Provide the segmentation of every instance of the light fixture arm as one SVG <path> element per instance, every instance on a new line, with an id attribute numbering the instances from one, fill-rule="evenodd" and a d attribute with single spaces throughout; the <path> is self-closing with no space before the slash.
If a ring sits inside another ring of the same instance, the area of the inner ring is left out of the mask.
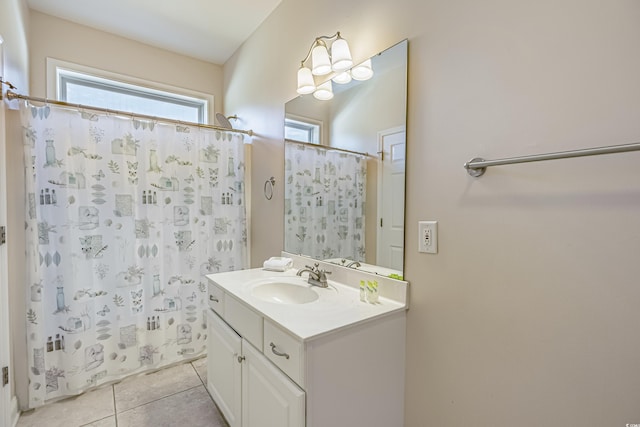
<path id="1" fill-rule="evenodd" d="M 304 66 L 304 64 L 310 57 L 315 46 L 321 43 L 326 45 L 324 42 L 324 40 L 338 39 L 341 38 L 340 32 L 339 31 L 334 34 L 335 35 L 327 36 L 322 36 L 316 37 L 314 41 L 311 45 L 306 56 L 305 57 L 301 62 L 301 66 Z"/>

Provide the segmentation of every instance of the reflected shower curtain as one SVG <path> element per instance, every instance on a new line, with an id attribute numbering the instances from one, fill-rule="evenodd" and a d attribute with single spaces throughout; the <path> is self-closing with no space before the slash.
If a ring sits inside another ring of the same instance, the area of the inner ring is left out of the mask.
<path id="1" fill-rule="evenodd" d="M 285 142 L 285 250 L 294 253 L 300 253 L 316 258 L 326 259 L 338 257 L 364 261 L 365 253 L 365 227 L 366 159 L 362 156 L 289 142 Z"/>
<path id="2" fill-rule="evenodd" d="M 27 210 L 27 325 L 29 380 L 29 407 L 37 407 L 50 399 L 79 393 L 91 387 L 197 356 L 205 352 L 207 296 L 206 274 L 244 268 L 246 264 L 246 232 L 243 135 L 90 113 L 46 105 L 39 107 L 23 104 L 21 110 L 25 146 Z"/>

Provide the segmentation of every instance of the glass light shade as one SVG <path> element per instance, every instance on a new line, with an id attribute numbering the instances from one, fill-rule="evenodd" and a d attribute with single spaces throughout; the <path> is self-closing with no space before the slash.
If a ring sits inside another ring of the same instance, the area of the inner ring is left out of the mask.
<path id="1" fill-rule="evenodd" d="M 325 75 L 331 72 L 331 64 L 328 52 L 326 46 L 324 42 L 318 42 L 318 44 L 313 48 L 312 53 L 312 75 Z"/>
<path id="2" fill-rule="evenodd" d="M 313 76 L 311 71 L 308 67 L 301 66 L 298 72 L 297 78 L 298 80 L 297 89 L 297 93 L 302 95 L 309 94 L 314 92 L 316 88 Z"/>
<path id="3" fill-rule="evenodd" d="M 350 52 L 349 47 L 346 40 L 342 38 L 336 39 L 331 46 L 332 70 L 338 72 L 344 71 L 350 68 L 353 64 Z"/>
<path id="4" fill-rule="evenodd" d="M 342 84 L 346 84 L 352 81 L 352 79 L 351 75 L 349 71 L 346 71 L 339 73 L 332 79 L 335 83 Z"/>
<path id="5" fill-rule="evenodd" d="M 366 80 L 370 79 L 373 75 L 373 71 L 371 62 L 371 58 L 351 69 L 351 74 L 353 79 L 363 81 L 361 80 Z"/>
<path id="6" fill-rule="evenodd" d="M 325 82 L 318 86 L 316 90 L 313 95 L 316 99 L 323 100 L 329 100 L 333 98 L 333 94 L 331 80 L 330 80 L 326 82 Z"/>

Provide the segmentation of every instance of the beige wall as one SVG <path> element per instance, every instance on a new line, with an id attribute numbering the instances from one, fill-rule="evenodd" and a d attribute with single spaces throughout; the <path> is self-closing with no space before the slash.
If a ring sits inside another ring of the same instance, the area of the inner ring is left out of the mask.
<path id="1" fill-rule="evenodd" d="M 31 91 L 25 86 L 18 86 L 18 92 L 40 97 L 46 97 L 46 58 L 50 57 L 166 85 L 170 85 L 215 95 L 215 111 L 222 111 L 222 67 L 217 65 L 169 52 L 43 14 L 31 10 L 29 20 L 29 50 Z M 8 214 L 8 225 L 17 237 L 10 242 L 9 261 L 10 289 L 15 379 L 16 392 L 20 405 L 24 408 L 27 403 L 27 371 L 25 326 L 24 263 L 24 241 L 21 232 L 24 228 L 23 155 L 20 139 L 21 130 L 17 112 L 11 111 L 8 116 L 8 133 L 12 135 L 11 143 L 7 147 L 9 197 L 11 201 Z"/>
<path id="2" fill-rule="evenodd" d="M 477 180 L 467 175 L 461 164 L 473 157 L 497 158 L 634 142 L 640 138 L 640 2 L 633 0 L 479 1 L 465 0 L 411 0 L 325 1 L 321 6 L 309 0 L 285 0 L 225 66 L 225 109 L 236 113 L 259 134 L 254 140 L 254 178 L 253 265 L 282 249 L 283 103 L 295 96 L 296 70 L 314 37 L 340 30 L 350 43 L 355 59 L 362 59 L 402 39 L 409 38 L 409 64 L 406 278 L 411 281 L 411 307 L 408 313 L 406 426 L 618 426 L 640 422 L 640 341 L 638 313 L 640 265 L 640 175 L 637 168 L 640 153 L 495 167 Z M 439 220 L 439 254 L 432 255 L 416 253 L 418 220 Z M 267 202 L 261 194 L 263 180 L 273 175 L 277 179 L 274 198 Z"/>
<path id="3" fill-rule="evenodd" d="M 3 79 L 10 82 L 16 86 L 28 89 L 29 58 L 28 55 L 28 12 L 22 0 L 3 0 L 0 3 L 0 34 L 4 40 L 5 69 Z"/>
<path id="4" fill-rule="evenodd" d="M 0 3 L 0 34 L 3 38 L 4 68 L 0 73 L 4 80 L 28 91 L 29 87 L 28 25 L 28 12 L 21 0 L 5 0 Z M 1 172 L 3 181 L 6 173 L 7 181 L 0 183 L 0 205 L 3 205 L 6 197 L 6 221 L 7 228 L 8 282 L 0 285 L 8 287 L 9 301 L 6 306 L 12 308 L 14 299 L 21 297 L 24 301 L 24 295 L 20 286 L 8 286 L 15 283 L 15 271 L 12 267 L 16 256 L 14 243 L 18 240 L 23 227 L 15 219 L 14 211 L 17 205 L 13 199 L 15 192 L 7 195 L 5 189 L 12 190 L 13 152 L 21 150 L 18 146 L 16 151 L 15 140 L 20 136 L 20 129 L 14 123 L 15 112 L 9 110 L 3 100 L 0 109 L 0 120 L 6 124 L 6 129 L 0 128 L 0 155 L 5 158 L 6 170 Z M 24 354 L 13 354 L 14 347 L 10 344 L 10 379 L 11 395 L 16 396 L 16 379 L 23 371 L 20 365 L 24 359 Z M 21 329 L 25 319 L 11 310 L 9 324 L 12 337 L 2 337 L 2 346 L 6 340 L 13 341 L 16 329 Z M 21 341 L 26 341 L 23 334 Z"/>
<path id="5" fill-rule="evenodd" d="M 30 30 L 32 42 L 29 48 L 31 62 L 31 95 L 43 97 L 46 95 L 46 58 L 50 57 L 111 72 L 162 84 L 170 85 L 214 95 L 215 99 L 214 111 L 222 111 L 222 67 L 217 65 L 170 52 L 97 30 L 35 11 L 31 11 Z"/>

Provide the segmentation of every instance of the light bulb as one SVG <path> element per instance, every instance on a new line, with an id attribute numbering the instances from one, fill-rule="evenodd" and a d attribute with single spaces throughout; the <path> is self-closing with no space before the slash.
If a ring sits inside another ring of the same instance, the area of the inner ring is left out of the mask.
<path id="1" fill-rule="evenodd" d="M 340 84 L 346 84 L 352 81 L 352 79 L 351 75 L 349 71 L 343 71 L 345 72 L 338 73 L 332 80 L 337 83 Z"/>
<path id="2" fill-rule="evenodd" d="M 351 70 L 351 74 L 353 79 L 358 80 L 368 80 L 373 76 L 373 72 L 372 68 L 371 59 L 367 59 L 367 60 L 356 66 Z"/>
<path id="3" fill-rule="evenodd" d="M 338 72 L 344 71 L 350 68 L 353 64 L 348 44 L 346 40 L 342 38 L 338 35 L 338 39 L 334 41 L 331 47 L 332 70 Z"/>
<path id="4" fill-rule="evenodd" d="M 323 100 L 329 100 L 333 98 L 333 94 L 331 80 L 328 80 L 317 87 L 317 88 L 313 95 L 316 99 Z"/>
<path id="5" fill-rule="evenodd" d="M 307 94 L 314 92 L 316 88 L 314 80 L 312 73 L 310 69 L 302 65 L 298 71 L 297 80 L 298 78 L 297 93 L 302 95 Z"/>
<path id="6" fill-rule="evenodd" d="M 312 50 L 312 75 L 325 75 L 331 72 L 331 64 L 328 52 L 326 46 L 324 42 L 320 40 Z"/>

